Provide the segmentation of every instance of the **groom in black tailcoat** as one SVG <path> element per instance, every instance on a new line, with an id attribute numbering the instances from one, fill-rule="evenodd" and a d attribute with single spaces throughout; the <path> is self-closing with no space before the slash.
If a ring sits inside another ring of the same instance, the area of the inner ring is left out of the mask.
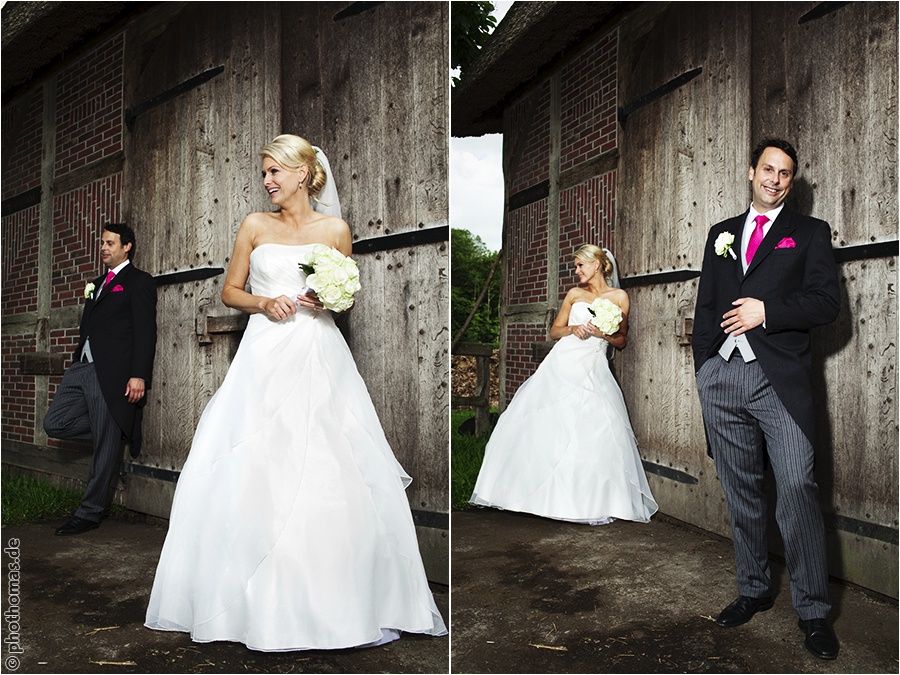
<path id="1" fill-rule="evenodd" d="M 110 486 L 122 459 L 122 438 L 129 440 L 133 456 L 139 452 L 141 441 L 141 420 L 146 391 L 150 387 L 156 344 L 156 284 L 151 275 L 136 268 L 130 261 L 136 243 L 134 232 L 125 224 L 107 224 L 101 236 L 100 252 L 107 271 L 86 287 L 79 342 L 74 353 L 74 362 L 67 370 L 44 419 L 44 428 L 49 437 L 67 439 L 93 438 L 93 455 L 87 484 L 81 505 L 72 518 L 55 531 L 57 535 L 76 535 L 98 527 L 101 514 L 108 504 Z"/>
<path id="2" fill-rule="evenodd" d="M 776 519 L 784 541 L 794 607 L 799 615 L 807 649 L 819 658 L 834 659 L 840 647 L 827 619 L 830 608 L 823 522 L 813 473 L 815 425 L 811 379 L 810 329 L 836 320 L 840 307 L 840 290 L 828 223 L 792 211 L 783 204 L 793 184 L 798 164 L 796 151 L 787 141 L 772 139 L 761 142 L 752 153 L 748 176 L 753 194 L 749 211 L 713 226 L 706 244 L 694 320 L 693 349 L 698 388 L 708 443 L 726 498 L 734 539 L 739 597 L 721 612 L 715 622 L 724 627 L 739 626 L 773 605 L 768 553 L 767 508 L 763 486 L 766 457 L 773 470 L 777 487 Z"/>

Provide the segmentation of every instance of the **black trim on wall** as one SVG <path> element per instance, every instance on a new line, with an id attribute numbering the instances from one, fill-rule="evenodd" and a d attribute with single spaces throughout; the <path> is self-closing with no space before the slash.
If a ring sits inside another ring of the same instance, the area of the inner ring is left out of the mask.
<path id="1" fill-rule="evenodd" d="M 510 212 L 528 205 L 542 200 L 549 196 L 549 180 L 545 180 L 533 186 L 511 195 L 509 199 L 508 210 Z"/>
<path id="2" fill-rule="evenodd" d="M 222 65 L 199 74 L 181 83 L 170 89 L 126 110 L 124 114 L 126 127 L 132 132 L 135 119 L 142 114 L 210 80 L 223 72 L 226 67 Z"/>
<path id="3" fill-rule="evenodd" d="M 839 263 L 860 260 L 891 257 L 896 257 L 900 252 L 900 241 L 894 239 L 893 241 L 881 242 L 846 247 L 834 249 L 835 260 Z"/>
<path id="4" fill-rule="evenodd" d="M 224 268 L 198 268 L 196 269 L 164 274 L 154 276 L 157 286 L 162 286 L 201 280 L 217 276 L 225 272 Z"/>
<path id="5" fill-rule="evenodd" d="M 438 529 L 449 530 L 449 514 L 445 513 L 432 512 L 412 509 L 411 511 L 415 525 L 418 526 Z"/>
<path id="6" fill-rule="evenodd" d="M 642 464 L 646 472 L 650 473 L 682 483 L 687 484 L 697 484 L 699 479 L 685 472 L 646 461 L 642 460 Z"/>
<path id="7" fill-rule="evenodd" d="M 122 464 L 124 473 L 175 483 L 176 484 L 181 472 L 176 471 L 126 462 Z"/>
<path id="8" fill-rule="evenodd" d="M 353 254 L 366 254 L 380 251 L 393 250 L 428 244 L 448 241 L 450 236 L 450 226 L 440 226 L 381 236 L 353 242 Z"/>
<path id="9" fill-rule="evenodd" d="M 621 125 L 624 127 L 629 116 L 641 108 L 676 90 L 690 81 L 699 76 L 702 72 L 702 67 L 697 67 L 678 76 L 649 92 L 639 97 L 619 108 L 618 113 L 618 119 Z"/>
<path id="10" fill-rule="evenodd" d="M 846 5 L 851 4 L 850 2 L 822 2 L 802 16 L 798 21 L 798 25 L 821 18 L 837 10 Z"/>
<path id="11" fill-rule="evenodd" d="M 333 16 L 333 21 L 337 22 L 345 19 L 368 11 L 379 5 L 384 4 L 384 1 L 358 1 L 352 3 L 342 10 Z"/>
<path id="12" fill-rule="evenodd" d="M 823 513 L 826 526 L 841 531 L 894 545 L 898 545 L 898 529 L 837 514 Z"/>
<path id="13" fill-rule="evenodd" d="M 687 281 L 696 278 L 700 276 L 700 270 L 675 270 L 668 272 L 664 272 L 626 277 L 620 278 L 620 285 L 623 289 L 644 286 L 650 286 L 667 283 L 674 283 Z"/>
<path id="14" fill-rule="evenodd" d="M 42 188 L 39 186 L 4 200 L 0 204 L 0 215 L 4 217 L 23 210 L 32 206 L 40 204 L 41 200 Z"/>

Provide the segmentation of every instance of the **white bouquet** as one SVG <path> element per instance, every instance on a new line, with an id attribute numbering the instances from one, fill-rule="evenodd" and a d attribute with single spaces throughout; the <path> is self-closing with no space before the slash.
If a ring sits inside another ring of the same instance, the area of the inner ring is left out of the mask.
<path id="1" fill-rule="evenodd" d="M 358 267 L 355 261 L 345 256 L 335 249 L 325 245 L 320 244 L 315 246 L 304 262 L 299 263 L 300 269 L 307 274 L 307 288 L 313 290 L 326 308 L 338 312 L 345 311 L 353 305 L 354 295 L 360 288 Z"/>
<path id="2" fill-rule="evenodd" d="M 616 333 L 622 321 L 623 317 L 621 308 L 606 298 L 598 298 L 591 303 L 588 309 L 592 316 L 590 322 L 606 335 L 612 335 Z"/>

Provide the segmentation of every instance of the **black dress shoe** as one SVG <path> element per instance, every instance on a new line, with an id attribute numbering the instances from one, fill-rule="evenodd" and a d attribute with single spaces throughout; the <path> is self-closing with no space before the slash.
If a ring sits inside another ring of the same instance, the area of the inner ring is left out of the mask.
<path id="1" fill-rule="evenodd" d="M 99 527 L 99 522 L 92 521 L 75 516 L 72 516 L 67 522 L 56 530 L 55 534 L 60 536 L 77 535 Z"/>
<path id="2" fill-rule="evenodd" d="M 755 598 L 741 595 L 721 612 L 715 621 L 719 625 L 725 627 L 733 627 L 741 625 L 747 622 L 758 612 L 768 610 L 773 606 L 774 602 L 772 596 L 766 596 L 759 598 Z"/>
<path id="3" fill-rule="evenodd" d="M 814 619 L 806 620 L 800 619 L 798 624 L 805 633 L 805 645 L 808 651 L 819 658 L 831 660 L 837 657 L 839 650 L 839 644 L 835 634 L 825 619 Z"/>

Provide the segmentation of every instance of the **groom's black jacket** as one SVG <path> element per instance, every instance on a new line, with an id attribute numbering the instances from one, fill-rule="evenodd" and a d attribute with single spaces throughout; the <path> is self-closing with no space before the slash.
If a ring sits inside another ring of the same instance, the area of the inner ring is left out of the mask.
<path id="1" fill-rule="evenodd" d="M 705 249 L 694 319 L 692 346 L 696 371 L 719 350 L 727 335 L 721 327 L 724 314 L 734 308 L 732 302 L 739 298 L 755 298 L 765 303 L 765 325 L 748 331 L 746 335 L 761 367 L 779 398 L 810 441 L 814 442 L 815 425 L 811 379 L 810 329 L 837 319 L 840 308 L 840 289 L 828 225 L 825 221 L 798 214 L 784 207 L 761 243 L 745 275 L 740 260 L 715 254 L 714 244 L 720 233 L 729 232 L 735 236 L 733 251 L 740 257 L 742 235 L 747 213 L 721 222 L 711 228 Z"/>
<path id="2" fill-rule="evenodd" d="M 97 297 L 86 300 L 81 321 L 79 341 L 74 353 L 74 359 L 79 358 L 86 339 L 90 337 L 91 351 L 100 388 L 111 415 L 129 439 L 140 430 L 135 428 L 137 411 L 147 400 L 147 394 L 136 404 L 130 404 L 124 396 L 129 378 L 142 378 L 148 390 L 151 384 L 157 336 L 156 314 L 157 296 L 156 283 L 152 276 L 128 263 Z M 106 276 L 102 275 L 93 282 L 98 290 Z"/>

